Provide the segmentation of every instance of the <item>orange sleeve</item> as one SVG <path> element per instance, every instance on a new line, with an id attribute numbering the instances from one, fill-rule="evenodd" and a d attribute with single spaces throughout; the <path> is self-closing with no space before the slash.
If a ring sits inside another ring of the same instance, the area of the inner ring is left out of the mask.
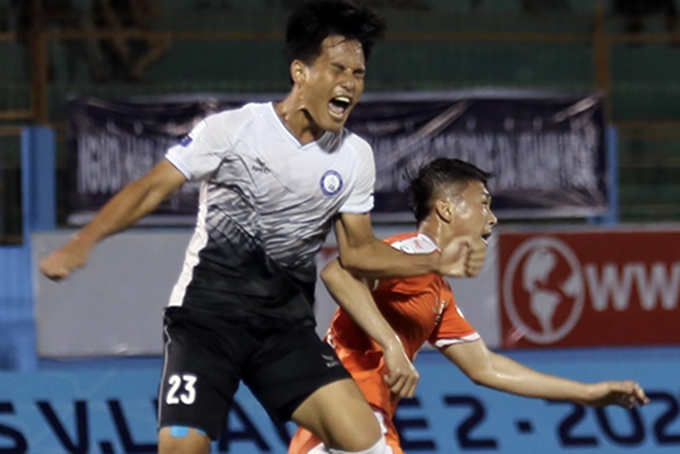
<path id="1" fill-rule="evenodd" d="M 433 345 L 438 348 L 442 348 L 451 345 L 464 342 L 471 342 L 479 339 L 480 337 L 476 330 L 465 318 L 456 304 L 454 296 L 448 283 L 442 279 L 445 283 L 442 287 L 442 299 L 447 302 L 440 319 L 428 340 Z"/>

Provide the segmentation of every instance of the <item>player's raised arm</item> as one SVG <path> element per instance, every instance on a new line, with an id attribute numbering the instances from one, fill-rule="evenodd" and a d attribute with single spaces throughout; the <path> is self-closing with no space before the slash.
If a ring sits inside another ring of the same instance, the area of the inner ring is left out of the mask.
<path id="1" fill-rule="evenodd" d="M 88 259 L 92 247 L 99 241 L 130 226 L 138 220 L 152 211 L 172 192 L 183 184 L 186 180 L 185 176 L 174 166 L 168 161 L 164 159 L 143 177 L 127 185 L 110 200 L 98 213 L 92 221 L 79 231 L 64 245 L 41 260 L 39 265 L 41 272 L 51 279 L 58 280 L 68 277 L 73 271 L 85 265 Z"/>
<path id="2" fill-rule="evenodd" d="M 487 243 L 465 236 L 455 239 L 443 251 L 426 254 L 406 254 L 393 248 L 376 238 L 373 233 L 369 214 L 354 214 L 342 213 L 334 224 L 342 266 L 352 273 L 367 278 L 384 278 L 407 277 L 433 273 L 456 277 L 477 276 L 481 270 L 486 255 Z"/>
<path id="3" fill-rule="evenodd" d="M 472 342 L 453 345 L 442 349 L 442 353 L 455 364 L 472 380 L 477 384 L 521 396 L 561 401 L 568 401 L 584 405 L 597 406 L 618 405 L 630 408 L 636 405 L 644 405 L 650 402 L 641 386 L 633 381 L 608 381 L 591 384 L 583 383 L 552 375 L 542 373 L 522 365 L 502 355 L 494 353 L 487 348 L 482 339 Z"/>
<path id="4" fill-rule="evenodd" d="M 390 374 L 384 378 L 393 393 L 401 397 L 410 397 L 414 395 L 419 375 L 409 359 L 398 336 L 381 314 L 368 288 L 364 282 L 357 279 L 344 269 L 337 259 L 331 262 L 322 270 L 321 277 L 330 294 L 341 307 L 348 313 L 361 329 L 380 345 Z"/>

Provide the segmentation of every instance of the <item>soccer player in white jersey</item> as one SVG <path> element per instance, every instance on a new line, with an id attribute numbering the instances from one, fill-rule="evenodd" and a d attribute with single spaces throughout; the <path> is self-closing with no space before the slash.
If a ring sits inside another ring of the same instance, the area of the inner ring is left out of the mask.
<path id="1" fill-rule="evenodd" d="M 63 279 L 87 262 L 92 247 L 100 240 L 133 224 L 188 180 L 202 180 L 197 226 L 186 253 L 184 266 L 164 314 L 165 356 L 159 396 L 159 453 L 205 454 L 223 427 L 237 387 L 243 380 L 275 421 L 293 420 L 313 433 L 335 452 L 384 453 L 387 448 L 378 423 L 362 394 L 331 348 L 315 335 L 312 307 L 316 271 L 313 260 L 333 224 L 343 267 L 357 275 L 370 278 L 400 277 L 433 273 L 454 276 L 473 276 L 479 274 L 487 249 L 481 238 L 464 238 L 439 253 L 407 255 L 374 238 L 369 213 L 372 208 L 375 173 L 372 151 L 367 143 L 342 127 L 364 90 L 365 61 L 384 29 L 383 21 L 370 10 L 339 0 L 323 0 L 305 3 L 288 19 L 286 49 L 293 88 L 279 103 L 252 104 L 208 117 L 145 176 L 125 187 L 102 208 L 95 218 L 68 242 L 40 262 L 41 272 L 53 279 Z M 383 347 L 390 374 L 387 381 L 395 394 L 412 396 L 418 377 L 397 337 L 372 304 L 361 309 L 356 321 Z"/>

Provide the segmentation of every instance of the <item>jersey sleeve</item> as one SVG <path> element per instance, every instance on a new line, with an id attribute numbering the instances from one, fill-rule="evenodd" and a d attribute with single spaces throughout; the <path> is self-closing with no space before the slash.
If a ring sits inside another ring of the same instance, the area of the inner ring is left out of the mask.
<path id="1" fill-rule="evenodd" d="M 455 299 L 448 284 L 444 284 L 444 293 L 446 296 L 446 305 L 439 322 L 428 340 L 434 346 L 440 349 L 451 345 L 479 340 L 480 336 L 476 330 L 465 318 L 462 312 L 456 304 Z"/>
<path id="2" fill-rule="evenodd" d="M 247 106 L 240 109 L 226 111 L 210 116 L 198 123 L 188 135 L 178 144 L 170 148 L 167 152 L 165 158 L 169 161 L 190 181 L 194 181 L 206 179 L 217 170 L 222 162 L 232 150 L 235 139 L 243 124 L 249 120 L 251 110 Z"/>
<path id="3" fill-rule="evenodd" d="M 363 140 L 355 136 L 355 150 L 357 151 L 356 162 L 356 169 L 357 175 L 349 197 L 340 209 L 341 213 L 359 214 L 371 211 L 374 205 L 374 189 L 376 177 L 375 166 L 373 151 L 369 144 Z"/>

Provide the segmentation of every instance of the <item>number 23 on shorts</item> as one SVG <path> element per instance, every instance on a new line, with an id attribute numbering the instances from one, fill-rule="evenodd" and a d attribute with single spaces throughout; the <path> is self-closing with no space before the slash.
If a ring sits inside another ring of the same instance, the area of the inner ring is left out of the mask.
<path id="1" fill-rule="evenodd" d="M 169 389 L 166 396 L 166 403 L 169 405 L 178 405 L 180 402 L 186 405 L 192 405 L 195 401 L 196 394 L 195 383 L 198 377 L 188 374 L 180 375 L 176 374 L 170 376 L 168 379 Z"/>

